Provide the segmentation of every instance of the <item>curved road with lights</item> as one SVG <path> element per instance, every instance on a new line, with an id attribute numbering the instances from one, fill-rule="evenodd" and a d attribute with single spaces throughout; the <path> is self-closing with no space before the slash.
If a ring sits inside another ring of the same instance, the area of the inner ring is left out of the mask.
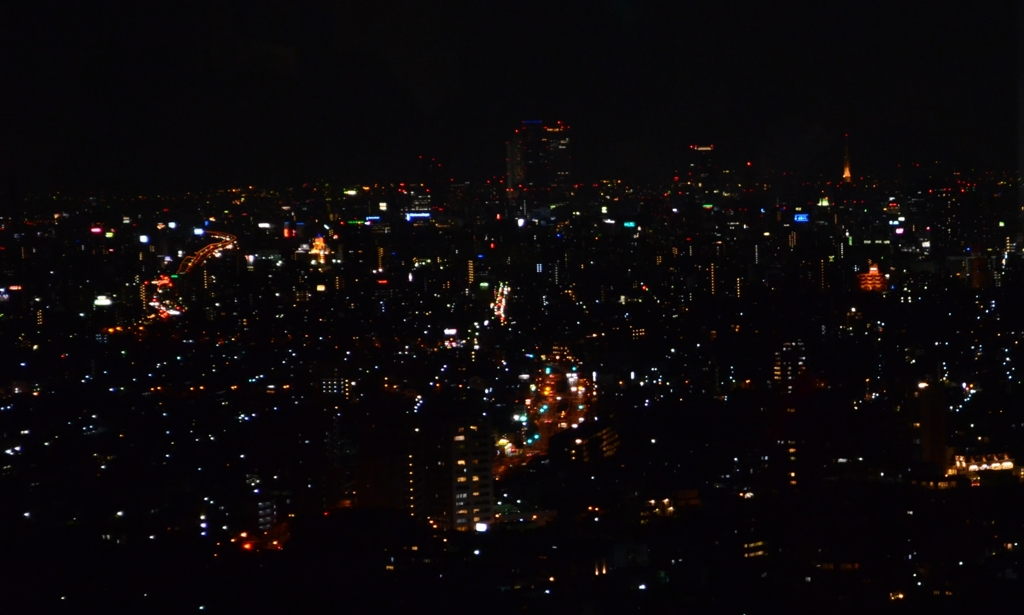
<path id="1" fill-rule="evenodd" d="M 189 273 L 197 266 L 201 266 L 205 259 L 215 253 L 228 248 L 235 244 L 237 240 L 236 236 L 226 233 L 214 231 L 207 231 L 203 234 L 219 240 L 214 243 L 206 245 L 194 254 L 187 257 L 182 261 L 177 271 L 178 276 Z"/>

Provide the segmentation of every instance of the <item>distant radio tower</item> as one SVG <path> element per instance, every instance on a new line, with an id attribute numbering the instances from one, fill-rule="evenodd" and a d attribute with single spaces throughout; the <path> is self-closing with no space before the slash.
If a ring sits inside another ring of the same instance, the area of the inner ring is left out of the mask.
<path id="1" fill-rule="evenodd" d="M 846 183 L 852 183 L 852 177 L 850 167 L 850 160 L 848 142 L 848 133 L 846 136 L 846 143 L 844 159 L 843 182 Z"/>

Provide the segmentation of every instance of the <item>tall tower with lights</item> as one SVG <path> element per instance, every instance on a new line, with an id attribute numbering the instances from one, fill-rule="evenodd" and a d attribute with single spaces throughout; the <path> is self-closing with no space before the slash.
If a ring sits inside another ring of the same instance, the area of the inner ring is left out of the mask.
<path id="1" fill-rule="evenodd" d="M 852 178 L 850 166 L 850 159 L 848 141 L 848 133 L 846 136 L 846 142 L 844 158 L 843 179 L 843 183 L 852 183 Z"/>

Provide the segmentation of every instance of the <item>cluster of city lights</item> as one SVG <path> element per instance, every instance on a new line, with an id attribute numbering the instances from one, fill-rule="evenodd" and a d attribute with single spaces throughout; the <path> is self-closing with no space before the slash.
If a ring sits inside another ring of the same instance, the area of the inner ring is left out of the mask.
<path id="1" fill-rule="evenodd" d="M 146 282 L 146 285 L 155 288 L 154 293 L 146 304 L 154 310 L 145 317 L 149 320 L 153 320 L 158 319 L 165 320 L 173 316 L 178 316 L 185 312 L 185 308 L 178 303 L 176 297 L 173 297 L 170 291 L 173 287 L 173 283 L 170 277 L 166 275 L 161 275 L 157 279 L 150 282 Z"/>
<path id="2" fill-rule="evenodd" d="M 506 309 L 508 296 L 510 291 L 510 287 L 507 283 L 501 282 L 495 292 L 495 299 L 491 306 L 498 321 L 503 325 L 506 323 Z"/>

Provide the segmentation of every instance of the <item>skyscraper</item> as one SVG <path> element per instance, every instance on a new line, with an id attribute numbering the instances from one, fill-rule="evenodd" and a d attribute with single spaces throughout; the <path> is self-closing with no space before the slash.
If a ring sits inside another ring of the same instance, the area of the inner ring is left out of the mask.
<path id="1" fill-rule="evenodd" d="M 561 191 L 567 191 L 571 186 L 571 156 L 569 132 L 569 127 L 558 121 L 554 127 L 545 127 L 547 138 L 550 166 L 550 180 L 553 187 Z"/>
<path id="2" fill-rule="evenodd" d="M 691 145 L 690 150 L 691 154 L 688 168 L 686 169 L 686 173 L 689 184 L 693 187 L 702 189 L 709 193 L 716 179 L 715 168 L 713 157 L 714 147 L 712 143 L 708 145 Z"/>
<path id="3" fill-rule="evenodd" d="M 570 187 L 571 152 L 568 126 L 558 121 L 554 126 L 545 126 L 541 120 L 524 121 L 507 144 L 507 186 L 510 198 L 519 210 L 525 211 L 530 208 L 549 204 L 566 193 Z"/>
<path id="4" fill-rule="evenodd" d="M 720 190 L 719 179 L 714 159 L 714 145 L 690 145 L 685 155 L 682 167 L 676 169 L 673 179 L 673 207 L 679 209 L 685 218 L 698 220 L 712 214 L 719 201 Z"/>

